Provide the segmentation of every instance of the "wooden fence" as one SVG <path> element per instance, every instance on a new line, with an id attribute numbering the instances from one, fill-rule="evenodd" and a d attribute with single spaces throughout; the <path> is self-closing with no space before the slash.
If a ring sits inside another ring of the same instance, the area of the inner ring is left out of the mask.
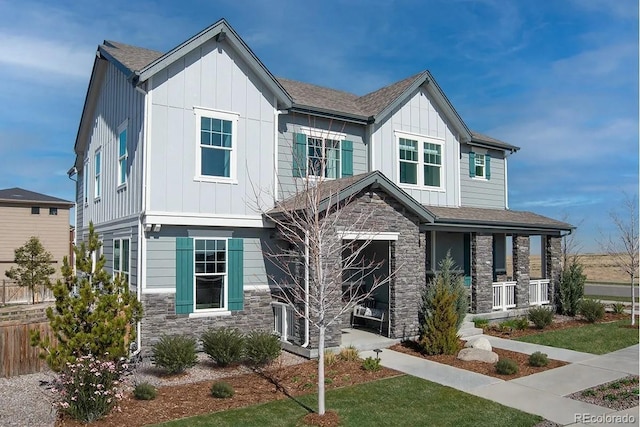
<path id="1" fill-rule="evenodd" d="M 9 378 L 13 376 L 31 373 L 38 372 L 47 368 L 46 362 L 39 357 L 40 349 L 36 347 L 32 347 L 30 343 L 30 330 L 39 330 L 42 337 L 48 337 L 54 341 L 53 333 L 48 322 L 40 322 L 38 323 L 9 323 L 0 325 L 0 376 Z"/>
<path id="2" fill-rule="evenodd" d="M 1 305 L 18 303 L 19 304 L 32 304 L 32 292 L 26 287 L 19 286 L 16 282 L 4 279 L 1 280 L 0 287 L 0 301 Z M 35 303 L 53 301 L 55 300 L 52 290 L 43 286 L 39 286 L 35 293 Z"/>

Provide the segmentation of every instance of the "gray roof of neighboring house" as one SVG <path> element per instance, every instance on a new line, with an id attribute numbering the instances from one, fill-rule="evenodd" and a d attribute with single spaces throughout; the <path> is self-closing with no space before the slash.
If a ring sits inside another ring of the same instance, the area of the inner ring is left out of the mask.
<path id="1" fill-rule="evenodd" d="M 503 209 L 495 209 L 471 207 L 447 207 L 425 206 L 427 210 L 433 214 L 435 218 L 435 224 L 481 225 L 488 226 L 509 226 L 552 230 L 569 231 L 575 228 L 575 227 L 567 223 L 559 221 L 530 212 L 524 211 L 518 211 Z"/>
<path id="2" fill-rule="evenodd" d="M 0 202 L 29 203 L 40 203 L 64 205 L 71 207 L 74 203 L 66 200 L 19 188 L 0 189 Z"/>

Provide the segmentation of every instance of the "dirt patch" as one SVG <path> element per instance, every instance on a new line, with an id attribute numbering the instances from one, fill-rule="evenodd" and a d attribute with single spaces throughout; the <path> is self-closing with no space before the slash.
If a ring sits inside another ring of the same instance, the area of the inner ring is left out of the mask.
<path id="1" fill-rule="evenodd" d="M 617 411 L 632 408 L 639 405 L 638 388 L 639 376 L 627 376 L 627 377 L 588 389 L 577 392 L 567 396 L 572 399 L 582 401 L 611 409 Z"/>
<path id="2" fill-rule="evenodd" d="M 497 348 L 492 350 L 498 354 L 500 360 L 507 358 L 513 360 L 517 363 L 519 368 L 518 373 L 511 375 L 502 375 L 497 373 L 494 364 L 475 361 L 464 361 L 457 358 L 457 354 L 451 355 L 439 355 L 431 356 L 421 353 L 417 345 L 414 341 L 408 341 L 393 346 L 389 349 L 396 351 L 458 368 L 501 379 L 510 380 L 556 368 L 567 364 L 566 362 L 550 359 L 548 365 L 544 367 L 535 367 L 529 366 L 528 362 L 529 356 L 525 354 Z M 464 347 L 464 342 L 460 340 L 460 348 Z"/>
<path id="3" fill-rule="evenodd" d="M 191 383 L 159 387 L 156 399 L 147 401 L 136 400 L 131 392 L 127 392 L 121 402 L 119 411 L 114 411 L 104 418 L 89 425 L 113 427 L 126 426 L 132 427 L 159 423 L 186 417 L 238 408 L 314 392 L 317 388 L 317 361 L 307 361 L 299 364 L 288 366 L 275 366 L 261 373 L 234 374 L 222 378 L 235 389 L 234 397 L 227 399 L 218 399 L 211 396 L 210 391 L 211 385 L 217 380 L 210 380 Z M 402 374 L 391 369 L 383 368 L 376 372 L 365 371 L 361 367 L 361 361 L 340 361 L 325 367 L 325 382 L 327 390 L 358 384 Z M 85 425 L 74 420 L 58 419 L 57 426 L 81 426 Z M 317 422 L 322 422 L 327 424 L 315 424 L 321 426 L 335 426 L 331 423 L 335 417 L 330 413 L 327 418 L 315 417 Z"/>

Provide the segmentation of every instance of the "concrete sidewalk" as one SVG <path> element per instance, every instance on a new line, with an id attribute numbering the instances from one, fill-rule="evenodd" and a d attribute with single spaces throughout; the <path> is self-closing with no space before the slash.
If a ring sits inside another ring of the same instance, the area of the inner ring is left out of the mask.
<path id="1" fill-rule="evenodd" d="M 561 425 L 583 426 L 588 425 L 638 425 L 639 416 L 637 407 L 622 411 L 617 411 L 567 398 L 566 395 L 638 373 L 638 356 L 640 348 L 636 345 L 601 356 L 486 336 L 494 347 L 530 354 L 538 350 L 548 354 L 550 358 L 566 361 L 571 364 L 562 367 L 508 381 L 472 372 L 386 349 L 379 354 L 382 365 L 412 375 L 444 385 L 530 413 L 538 415 Z M 625 420 L 634 417 L 632 423 L 620 424 L 610 423 L 618 415 L 626 415 Z M 586 418 L 584 414 L 589 414 L 590 420 L 599 424 L 576 423 Z M 377 357 L 373 351 L 364 351 L 362 357 Z"/>

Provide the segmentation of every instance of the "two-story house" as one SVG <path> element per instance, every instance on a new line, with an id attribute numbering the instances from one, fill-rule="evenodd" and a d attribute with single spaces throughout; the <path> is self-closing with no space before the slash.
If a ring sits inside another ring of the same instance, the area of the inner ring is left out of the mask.
<path id="1" fill-rule="evenodd" d="M 272 242 L 274 225 L 262 212 L 277 213 L 295 193 L 301 180 L 312 179 L 319 169 L 346 198 L 355 212 L 363 202 L 372 214 L 371 233 L 375 252 L 382 255 L 386 266 L 402 265 L 385 288 L 376 292 L 376 297 L 389 308 L 383 333 L 396 338 L 417 330 L 417 301 L 420 288 L 450 250 L 470 289 L 472 311 L 479 313 L 522 307 L 551 300 L 560 269 L 560 238 L 572 226 L 540 215 L 508 209 L 507 158 L 519 148 L 469 130 L 428 70 L 363 96 L 274 77 L 227 22 L 222 19 L 166 53 L 106 41 L 98 47 L 75 145 L 77 182 L 77 239 L 83 239 L 92 220 L 103 242 L 103 253 L 113 274 L 125 274 L 145 308 L 139 336 L 144 350 L 163 333 L 197 334 L 211 326 L 270 327 L 274 324 L 272 285 L 264 249 Z M 529 236 L 541 236 L 545 269 L 543 281 L 529 280 Z M 314 340 L 303 326 L 287 337 L 292 344 L 313 347 Z M 513 242 L 514 272 L 506 271 L 507 240 Z M 327 344 L 340 345 L 339 324 Z M 341 238 L 349 238 L 348 215 L 341 227 Z"/>

